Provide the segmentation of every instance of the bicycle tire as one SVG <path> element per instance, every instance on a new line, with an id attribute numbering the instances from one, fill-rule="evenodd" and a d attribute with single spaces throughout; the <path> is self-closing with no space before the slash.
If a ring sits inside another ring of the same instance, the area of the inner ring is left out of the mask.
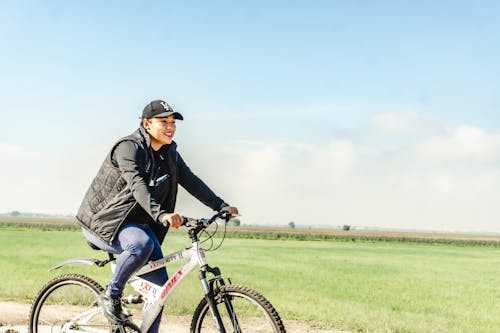
<path id="1" fill-rule="evenodd" d="M 121 331 L 106 318 L 98 304 L 97 297 L 100 293 L 104 292 L 104 288 L 96 281 L 86 276 L 79 274 L 64 274 L 56 277 L 47 282 L 40 290 L 35 298 L 30 310 L 29 319 L 29 333 L 67 333 L 77 331 L 84 332 L 88 331 L 97 332 L 110 332 Z"/>
<path id="2" fill-rule="evenodd" d="M 256 291 L 250 288 L 240 285 L 224 285 L 215 291 L 214 297 L 225 328 L 226 332 L 241 332 L 266 333 L 270 332 L 277 333 L 285 333 L 286 331 L 283 323 L 278 313 L 268 300 Z M 215 322 L 211 315 L 206 316 L 210 311 L 209 305 L 206 298 L 203 298 L 195 310 L 191 324 L 190 333 L 206 333 L 219 332 Z M 229 302 L 235 316 L 229 314 L 230 311 L 225 303 Z M 236 317 L 236 320 L 231 319 Z"/>

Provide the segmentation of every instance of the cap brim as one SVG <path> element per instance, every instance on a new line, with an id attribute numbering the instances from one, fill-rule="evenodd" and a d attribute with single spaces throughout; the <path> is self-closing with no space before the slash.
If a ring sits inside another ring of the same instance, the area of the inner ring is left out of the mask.
<path id="1" fill-rule="evenodd" d="M 176 112 L 165 112 L 158 114 L 152 117 L 154 118 L 169 117 L 167 116 L 174 115 L 174 118 L 180 120 L 184 120 L 182 115 L 180 113 Z"/>

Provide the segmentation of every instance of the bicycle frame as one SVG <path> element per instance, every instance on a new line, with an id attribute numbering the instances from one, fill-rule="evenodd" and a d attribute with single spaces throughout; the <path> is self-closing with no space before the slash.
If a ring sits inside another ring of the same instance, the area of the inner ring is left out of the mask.
<path id="1" fill-rule="evenodd" d="M 164 304 L 169 297 L 182 280 L 196 267 L 200 267 L 200 271 L 204 271 L 208 266 L 204 252 L 199 240 L 193 242 L 191 247 L 177 252 L 172 253 L 160 259 L 149 262 L 134 274 L 127 283 L 131 285 L 133 289 L 142 295 L 144 299 L 143 312 L 143 321 L 140 328 L 142 332 L 147 332 L 158 315 L 161 311 Z M 178 270 L 161 286 L 159 286 L 140 277 L 142 275 L 161 268 L 166 267 L 167 264 L 177 262 L 182 260 L 184 261 Z M 210 287 L 205 275 L 201 273 L 200 278 L 205 294 L 206 295 L 210 293 Z M 112 270 L 114 271 L 116 264 L 112 263 Z M 215 277 L 220 279 L 220 275 Z M 218 268 L 214 271 L 218 272 Z"/>

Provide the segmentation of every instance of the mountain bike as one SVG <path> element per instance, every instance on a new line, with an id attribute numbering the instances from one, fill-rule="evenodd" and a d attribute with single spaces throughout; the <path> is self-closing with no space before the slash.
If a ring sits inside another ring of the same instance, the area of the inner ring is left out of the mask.
<path id="1" fill-rule="evenodd" d="M 128 319 L 121 322 L 115 322 L 107 319 L 97 300 L 98 295 L 104 292 L 104 288 L 93 279 L 85 275 L 73 273 L 60 275 L 52 279 L 43 286 L 35 298 L 30 310 L 29 321 L 29 333 L 134 333 L 147 332 L 164 305 L 184 278 L 197 267 L 199 268 L 199 279 L 203 288 L 204 296 L 196 307 L 191 321 L 190 332 L 194 333 L 229 332 L 233 333 L 254 332 L 263 332 L 285 333 L 285 328 L 278 313 L 268 300 L 256 291 L 242 285 L 232 284 L 229 279 L 223 279 L 220 268 L 208 266 L 200 234 L 207 235 L 205 240 L 211 240 L 213 246 L 213 237 L 215 233 L 205 230 L 218 219 L 225 221 L 224 227 L 232 215 L 222 211 L 207 219 L 184 218 L 184 224 L 192 244 L 191 247 L 174 252 L 158 260 L 150 261 L 135 273 L 127 282 L 137 293 L 122 297 L 122 308 Z M 180 268 L 161 286 L 155 285 L 140 276 L 175 262 L 181 262 Z M 117 261 L 112 253 L 108 253 L 109 258 L 105 260 L 89 259 L 74 259 L 68 260 L 50 269 L 54 270 L 70 264 L 82 264 L 103 267 L 109 263 L 113 272 Z M 139 327 L 132 319 L 136 316 L 143 319 Z M 133 303 L 143 307 L 140 311 L 131 310 Z"/>

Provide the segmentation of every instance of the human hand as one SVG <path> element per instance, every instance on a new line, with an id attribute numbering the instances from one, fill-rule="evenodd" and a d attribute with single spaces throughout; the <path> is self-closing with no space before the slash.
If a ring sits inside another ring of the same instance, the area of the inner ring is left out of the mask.
<path id="1" fill-rule="evenodd" d="M 231 206 L 227 206 L 225 207 L 220 210 L 225 211 L 226 211 L 230 213 L 232 216 L 233 218 L 235 215 L 239 215 L 239 213 L 237 207 Z"/>
<path id="2" fill-rule="evenodd" d="M 167 213 L 162 215 L 161 218 L 160 222 L 165 226 L 169 225 L 177 229 L 183 224 L 184 218 L 183 216 L 179 214 L 174 212 L 175 213 Z"/>

